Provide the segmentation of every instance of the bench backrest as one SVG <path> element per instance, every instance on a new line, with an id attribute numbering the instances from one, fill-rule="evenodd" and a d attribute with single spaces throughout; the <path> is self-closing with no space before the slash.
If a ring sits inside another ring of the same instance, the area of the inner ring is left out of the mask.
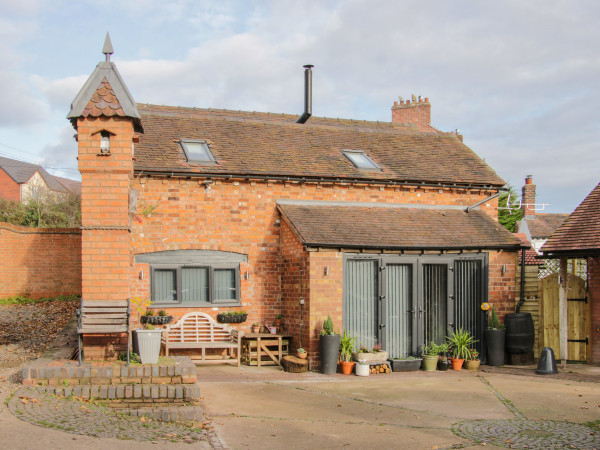
<path id="1" fill-rule="evenodd" d="M 165 335 L 167 342 L 231 342 L 236 331 L 232 328 L 215 322 L 208 314 L 200 312 L 190 312 L 181 317 L 174 325 L 168 326 Z"/>
<path id="2" fill-rule="evenodd" d="M 84 301 L 82 298 L 81 307 L 79 311 L 78 333 L 92 334 L 97 333 L 113 333 L 128 332 L 129 328 L 129 300 L 105 301 Z"/>

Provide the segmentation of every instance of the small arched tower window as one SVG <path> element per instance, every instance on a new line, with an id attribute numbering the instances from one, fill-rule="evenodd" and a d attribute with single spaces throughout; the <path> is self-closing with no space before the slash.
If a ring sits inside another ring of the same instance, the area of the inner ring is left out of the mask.
<path id="1" fill-rule="evenodd" d="M 100 153 L 104 155 L 106 155 L 110 154 L 110 134 L 108 131 L 104 130 L 100 132 Z"/>

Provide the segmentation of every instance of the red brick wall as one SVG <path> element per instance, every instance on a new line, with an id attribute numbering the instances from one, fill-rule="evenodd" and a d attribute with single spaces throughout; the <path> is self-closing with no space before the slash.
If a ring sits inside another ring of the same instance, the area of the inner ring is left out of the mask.
<path id="1" fill-rule="evenodd" d="M 85 300 L 122 300 L 130 297 L 129 283 L 131 271 L 131 257 L 129 223 L 129 188 L 132 171 L 132 156 L 133 124 L 130 119 L 117 117 L 109 118 L 101 117 L 96 119 L 92 118 L 79 118 L 77 125 L 79 149 L 78 155 L 79 169 L 82 174 L 82 227 L 83 231 L 82 252 L 82 295 Z M 110 132 L 110 156 L 100 155 L 100 130 L 104 129 Z"/>
<path id="2" fill-rule="evenodd" d="M 590 335 L 591 339 L 590 346 L 590 363 L 596 364 L 600 364 L 600 257 L 596 257 L 594 258 L 588 258 L 588 299 L 590 306 L 590 325 L 591 331 Z"/>
<path id="3" fill-rule="evenodd" d="M 242 308 L 249 312 L 248 323 L 273 323 L 276 314 L 282 312 L 280 252 L 281 225 L 276 206 L 277 199 L 383 202 L 460 205 L 471 205 L 489 196 L 489 191 L 451 193 L 448 189 L 342 186 L 272 182 L 238 181 L 216 181 L 207 188 L 201 180 L 179 179 L 133 178 L 131 187 L 138 191 L 137 210 L 133 220 L 132 246 L 134 254 L 186 249 L 218 250 L 248 255 L 248 263 L 241 268 L 242 273 L 248 269 L 251 280 L 242 280 Z M 149 297 L 148 264 L 136 264 L 131 271 L 131 296 Z M 485 211 L 494 217 L 498 214 L 495 208 L 483 207 Z M 187 312 L 191 308 L 172 310 L 177 315 Z M 145 276 L 141 281 L 139 276 L 140 270 L 144 270 Z M 217 311 L 209 309 L 208 313 L 216 316 Z"/>
<path id="4" fill-rule="evenodd" d="M 311 333 L 312 329 L 311 316 L 311 303 L 309 254 L 305 252 L 302 245 L 291 229 L 287 222 L 282 221 L 280 238 L 281 246 L 281 258 L 280 262 L 281 274 L 281 312 L 283 316 L 282 322 L 287 332 L 293 335 L 291 350 L 296 350 L 300 345 L 300 322 L 302 322 L 302 336 L 301 343 L 303 348 L 312 356 L 315 349 L 311 347 Z M 305 303 L 301 306 L 300 301 L 302 297 Z"/>
<path id="5" fill-rule="evenodd" d="M 499 251 L 497 252 L 489 252 L 489 301 L 494 307 L 498 314 L 501 323 L 507 313 L 515 313 L 515 300 L 518 288 L 516 284 L 516 274 L 518 258 L 518 253 L 512 252 Z M 505 266 L 505 273 L 501 272 Z"/>
<path id="6" fill-rule="evenodd" d="M 81 294 L 81 233 L 80 229 L 26 228 L 0 222 L 0 297 L 23 295 L 34 297 L 42 297 L 77 294 Z"/>
<path id="7" fill-rule="evenodd" d="M 7 200 L 20 201 L 20 188 L 19 184 L 14 181 L 4 170 L 0 169 L 0 197 Z"/>

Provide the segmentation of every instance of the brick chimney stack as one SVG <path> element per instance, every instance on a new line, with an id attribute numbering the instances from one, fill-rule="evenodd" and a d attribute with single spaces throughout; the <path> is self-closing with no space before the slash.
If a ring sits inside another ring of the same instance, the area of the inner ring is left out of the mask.
<path id="1" fill-rule="evenodd" d="M 412 124 L 416 125 L 419 131 L 433 131 L 430 125 L 431 121 L 431 105 L 428 98 L 423 98 L 419 96 L 418 99 L 413 95 L 411 100 L 406 100 L 395 101 L 392 107 L 392 123 L 397 123 Z"/>
<path id="2" fill-rule="evenodd" d="M 534 206 L 536 199 L 536 185 L 532 181 L 532 175 L 527 175 L 525 180 L 525 184 L 522 189 L 522 214 L 524 219 L 527 216 L 535 216 L 535 211 Z"/>

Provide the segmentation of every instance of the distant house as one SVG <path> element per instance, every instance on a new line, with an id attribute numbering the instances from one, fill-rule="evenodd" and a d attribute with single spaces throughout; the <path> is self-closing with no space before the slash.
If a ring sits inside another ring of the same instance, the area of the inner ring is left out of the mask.
<path id="1" fill-rule="evenodd" d="M 337 330 L 345 329 L 367 347 L 379 344 L 393 356 L 418 354 L 423 343 L 442 342 L 450 328 L 467 328 L 482 342 L 486 320 L 480 303 L 491 301 L 501 316 L 515 309 L 515 269 L 521 241 L 497 222 L 498 196 L 506 183 L 454 133 L 444 133 L 430 126 L 431 105 L 427 98 L 394 103 L 391 123 L 348 120 L 293 115 L 136 104 L 110 57 L 112 46 L 105 45 L 106 61 L 100 62 L 71 105 L 68 117 L 77 131 L 82 188 L 82 283 L 84 300 L 117 300 L 139 297 L 177 317 L 191 311 L 203 311 L 216 318 L 219 311 L 247 311 L 248 323 L 272 324 L 281 313 L 286 334 L 293 336 L 293 345 L 306 347 L 312 365 L 319 362 L 318 333 L 329 314 Z M 86 335 L 85 353 L 103 357 L 103 349 L 122 343 Z"/>
<path id="2" fill-rule="evenodd" d="M 525 181 L 525 184 L 522 189 L 522 219 L 517 225 L 517 233 L 523 233 L 532 246 L 532 250 L 527 252 L 539 254 L 540 249 L 545 242 L 564 221 L 570 214 L 550 213 L 540 213 L 536 211 L 536 186 L 532 181 L 532 176 L 528 175 Z"/>
<path id="3" fill-rule="evenodd" d="M 40 193 L 50 193 L 56 195 L 65 196 L 71 193 L 79 195 L 81 192 L 81 183 L 77 181 L 54 176 L 50 174 L 41 166 L 12 159 L 4 157 L 0 157 L 0 198 L 21 202 L 26 202 Z"/>

